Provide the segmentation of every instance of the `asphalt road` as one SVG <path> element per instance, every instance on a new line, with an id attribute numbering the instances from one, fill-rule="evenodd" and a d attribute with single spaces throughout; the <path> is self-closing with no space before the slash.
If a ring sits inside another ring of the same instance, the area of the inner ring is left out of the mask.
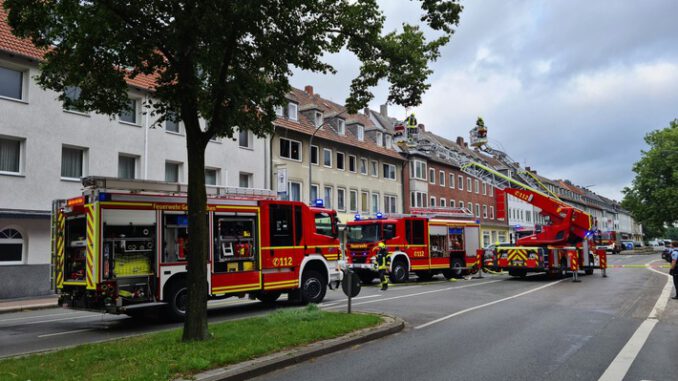
<path id="1" fill-rule="evenodd" d="M 667 281 L 666 276 L 640 266 L 608 269 L 609 278 L 602 278 L 599 273 L 581 277 L 582 283 L 572 283 L 570 278 L 557 282 L 539 275 L 517 280 L 501 274 L 483 278 L 448 282 L 441 279 L 423 283 L 413 282 L 392 287 L 384 293 L 375 286 L 365 287 L 353 303 L 354 311 L 380 312 L 400 316 L 408 326 L 402 333 L 269 374 L 260 379 L 281 380 L 317 379 L 328 380 L 414 380 L 440 379 L 517 380 L 572 379 L 597 380 L 610 368 L 613 376 L 624 370 L 627 380 L 675 380 L 675 355 L 678 349 L 678 301 L 668 300 L 668 309 L 660 311 L 646 342 L 638 348 L 637 340 L 627 343 L 652 311 Z M 136 320 L 132 318 L 58 309 L 43 310 L 0 315 L 0 357 L 122 337 L 171 328 L 179 325 Z M 215 301 L 210 308 L 210 321 L 221 321 L 266 313 L 273 309 L 255 301 L 243 300 Z M 613 256 L 608 260 L 611 265 L 643 265 L 654 260 L 657 265 L 665 264 L 657 255 L 645 256 Z M 341 311 L 346 309 L 345 295 L 330 290 L 322 308 Z M 615 361 L 620 351 L 625 350 L 623 358 L 628 358 L 628 349 L 640 349 L 634 361 Z M 275 308 L 287 308 L 287 302 L 279 302 Z M 666 273 L 667 269 L 659 267 L 658 271 Z"/>

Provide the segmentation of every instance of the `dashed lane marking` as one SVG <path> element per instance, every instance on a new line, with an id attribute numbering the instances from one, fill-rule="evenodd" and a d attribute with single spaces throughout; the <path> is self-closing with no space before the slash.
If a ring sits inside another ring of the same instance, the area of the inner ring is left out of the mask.
<path id="1" fill-rule="evenodd" d="M 59 316 L 68 315 L 72 315 L 77 312 L 74 311 L 70 312 L 63 313 L 44 315 L 32 316 L 28 316 L 13 318 L 4 319 L 0 319 L 0 323 L 5 322 L 21 320 L 26 320 L 40 318 Z"/>
<path id="2" fill-rule="evenodd" d="M 85 332 L 89 331 L 93 331 L 93 329 L 81 329 L 77 330 L 68 331 L 53 333 L 49 334 L 45 334 L 37 336 L 38 338 L 42 338 L 56 336 L 70 334 Z"/>

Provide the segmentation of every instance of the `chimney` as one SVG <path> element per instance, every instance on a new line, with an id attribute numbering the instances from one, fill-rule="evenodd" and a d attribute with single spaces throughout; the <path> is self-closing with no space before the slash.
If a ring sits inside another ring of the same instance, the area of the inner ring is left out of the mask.
<path id="1" fill-rule="evenodd" d="M 456 142 L 456 144 L 460 146 L 464 146 L 464 141 L 463 137 L 457 137 Z"/>
<path id="2" fill-rule="evenodd" d="M 309 95 L 314 95 L 314 91 L 313 86 L 309 85 L 307 85 L 304 87 L 304 91 Z"/>
<path id="3" fill-rule="evenodd" d="M 386 118 L 388 117 L 388 104 L 386 103 L 381 105 L 380 106 L 380 115 Z"/>
<path id="4" fill-rule="evenodd" d="M 423 132 L 427 131 L 425 129 L 425 125 L 423 124 L 418 124 L 418 129 Z"/>
<path id="5" fill-rule="evenodd" d="M 525 167 L 526 172 L 532 172 L 531 168 L 528 166 Z"/>
<path id="6" fill-rule="evenodd" d="M 369 116 L 369 111 L 370 113 L 369 107 L 365 107 L 363 110 L 364 115 Z"/>

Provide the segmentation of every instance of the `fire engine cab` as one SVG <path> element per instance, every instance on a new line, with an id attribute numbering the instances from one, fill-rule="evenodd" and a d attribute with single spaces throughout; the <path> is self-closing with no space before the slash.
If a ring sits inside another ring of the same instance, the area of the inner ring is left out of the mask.
<path id="1" fill-rule="evenodd" d="M 479 247 L 479 225 L 474 221 L 470 212 L 460 208 L 411 208 L 412 215 L 398 216 L 384 216 L 380 214 L 371 219 L 358 218 L 347 223 L 348 236 L 346 250 L 348 264 L 359 276 L 364 283 L 371 283 L 377 274 L 372 264 L 372 258 L 377 254 L 379 241 L 384 242 L 391 257 L 389 278 L 391 282 L 396 283 L 407 281 L 411 270 L 422 280 L 429 280 L 435 275 L 441 273 L 448 279 L 462 276 L 465 272 L 477 270 L 476 252 Z"/>
<path id="2" fill-rule="evenodd" d="M 190 254 L 190 238 L 187 233 L 188 222 L 185 185 L 162 182 L 95 177 L 83 178 L 83 195 L 69 199 L 55 201 L 53 208 L 53 262 L 55 285 L 60 305 L 72 308 L 131 314 L 147 308 L 165 306 L 171 318 L 179 320 L 185 316 L 187 292 L 186 284 L 187 258 Z M 208 269 L 209 297 L 213 299 L 248 295 L 266 302 L 273 302 L 283 293 L 288 293 L 290 298 L 308 303 L 320 303 L 324 298 L 327 287 L 336 288 L 343 277 L 338 263 L 341 254 L 335 211 L 291 201 L 280 201 L 268 190 L 208 186 L 207 219 L 210 239 Z"/>

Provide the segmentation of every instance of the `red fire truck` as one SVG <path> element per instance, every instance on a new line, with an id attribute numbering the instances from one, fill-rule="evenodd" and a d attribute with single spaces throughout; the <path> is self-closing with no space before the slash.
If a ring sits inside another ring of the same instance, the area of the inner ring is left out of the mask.
<path id="1" fill-rule="evenodd" d="M 356 272 L 364 283 L 370 283 L 378 275 L 372 264 L 372 259 L 376 254 L 378 249 L 377 245 L 380 241 L 384 242 L 391 256 L 390 273 L 390 282 L 397 283 L 408 280 L 410 271 L 415 272 L 419 279 L 426 280 L 441 272 L 447 279 L 460 276 L 465 272 L 477 270 L 476 263 L 476 252 L 479 247 L 479 226 L 468 211 L 460 208 L 440 208 L 418 209 L 412 208 L 412 215 L 402 216 L 383 216 L 379 214 L 373 219 L 358 219 L 347 223 L 348 234 L 346 248 L 348 266 Z"/>
<path id="2" fill-rule="evenodd" d="M 614 231 L 603 231 L 597 230 L 594 234 L 593 238 L 597 249 L 605 250 L 613 254 L 617 254 L 622 251 L 621 238 L 618 232 Z"/>
<path id="3" fill-rule="evenodd" d="M 148 181 L 90 177 L 83 179 L 84 191 L 82 195 L 66 200 L 57 200 L 54 204 L 53 227 L 54 277 L 60 305 L 73 308 L 132 314 L 150 307 L 165 306 L 170 316 L 178 320 L 184 318 L 186 306 L 186 259 L 190 253 L 185 185 Z M 207 216 L 210 242 L 209 247 L 208 279 L 210 299 L 249 295 L 267 302 L 273 302 L 284 292 L 294 299 L 309 303 L 320 303 L 324 298 L 327 286 L 336 289 L 342 277 L 338 262 L 340 257 L 336 212 L 322 207 L 310 207 L 300 202 L 276 200 L 271 191 L 208 186 Z"/>

